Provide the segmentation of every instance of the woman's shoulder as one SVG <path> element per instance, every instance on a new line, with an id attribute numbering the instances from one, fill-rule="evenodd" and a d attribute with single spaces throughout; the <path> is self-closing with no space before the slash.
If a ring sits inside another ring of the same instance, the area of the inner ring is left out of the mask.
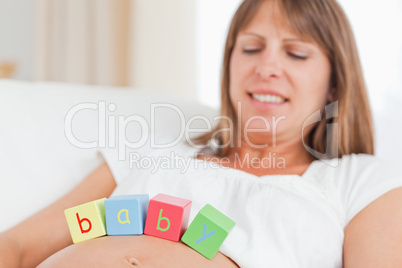
<path id="1" fill-rule="evenodd" d="M 376 156 L 364 154 L 352 154 L 350 155 L 346 155 L 339 159 L 338 165 L 332 171 L 335 185 L 339 196 L 345 210 L 346 222 L 348 222 L 360 211 L 370 203 L 378 198 L 382 195 L 391 190 L 402 186 L 402 174 L 396 166 L 390 162 Z"/>
<path id="2" fill-rule="evenodd" d="M 349 155 L 345 155 L 340 158 L 323 161 L 316 160 L 311 173 L 313 173 L 312 179 L 320 181 L 324 178 L 331 181 L 341 193 L 342 196 L 345 193 L 358 192 L 362 193 L 380 186 L 389 185 L 386 187 L 392 187 L 392 185 L 397 185 L 402 184 L 402 173 L 396 165 L 390 162 L 376 156 L 364 154 L 351 154 Z"/>
<path id="3" fill-rule="evenodd" d="M 350 154 L 342 157 L 339 161 L 339 168 L 338 172 L 342 175 L 347 175 L 347 173 L 354 176 L 378 176 L 385 177 L 402 175 L 400 171 L 395 164 L 382 158 L 373 155 L 363 154 Z"/>
<path id="4" fill-rule="evenodd" d="M 385 160 L 378 157 L 374 155 L 364 154 L 351 154 L 347 155 L 343 155 L 340 159 L 341 162 L 346 163 L 352 163 L 361 165 L 368 164 L 385 164 L 386 162 Z"/>
<path id="5" fill-rule="evenodd" d="M 349 155 L 345 155 L 341 157 L 328 160 L 316 160 L 314 164 L 320 172 L 331 173 L 344 178 L 352 176 L 354 177 L 358 176 L 359 177 L 366 175 L 374 175 L 378 174 L 387 175 L 402 175 L 400 169 L 393 163 L 382 158 L 373 155 L 363 154 L 351 154 Z"/>

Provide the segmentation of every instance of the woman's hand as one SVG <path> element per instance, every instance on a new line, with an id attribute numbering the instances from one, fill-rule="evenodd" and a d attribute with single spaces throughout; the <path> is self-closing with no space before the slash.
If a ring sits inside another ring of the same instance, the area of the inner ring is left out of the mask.
<path id="1" fill-rule="evenodd" d="M 19 267 L 21 266 L 20 259 L 20 250 L 19 246 L 16 241 L 9 237 L 10 236 L 6 233 L 0 233 L 0 268 L 13 267 Z"/>

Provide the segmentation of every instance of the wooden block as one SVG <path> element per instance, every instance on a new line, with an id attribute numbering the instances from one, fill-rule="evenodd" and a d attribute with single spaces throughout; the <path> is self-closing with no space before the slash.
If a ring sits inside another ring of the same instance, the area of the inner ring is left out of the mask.
<path id="1" fill-rule="evenodd" d="M 235 225 L 235 222 L 213 207 L 208 204 L 202 208 L 196 216 L 183 236 L 181 240 L 186 244 L 207 258 L 212 259 L 218 251 L 221 245 L 229 233 Z"/>
<path id="2" fill-rule="evenodd" d="M 74 243 L 78 243 L 87 240 L 106 235 L 106 230 L 105 213 L 104 204 L 106 197 L 101 199 L 90 202 L 74 207 L 67 209 L 64 211 L 73 241 Z"/>
<path id="3" fill-rule="evenodd" d="M 106 227 L 108 235 L 140 235 L 144 233 L 144 227 L 147 213 L 148 209 L 149 199 L 149 194 L 141 194 L 139 195 L 132 195 L 114 196 L 110 198 L 105 201 Z"/>
<path id="4" fill-rule="evenodd" d="M 159 194 L 150 200 L 144 233 L 153 236 L 169 240 L 178 242 L 183 234 L 187 227 L 191 206 L 191 201 L 184 199 L 163 194 Z"/>

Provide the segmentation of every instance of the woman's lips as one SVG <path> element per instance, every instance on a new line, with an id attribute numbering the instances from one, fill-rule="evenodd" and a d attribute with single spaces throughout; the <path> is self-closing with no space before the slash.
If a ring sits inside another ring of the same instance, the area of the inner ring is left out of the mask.
<path id="1" fill-rule="evenodd" d="M 253 89 L 248 91 L 248 94 L 255 95 L 267 95 L 276 96 L 286 100 L 287 99 L 288 99 L 285 95 L 281 94 L 281 93 L 271 89 Z"/>
<path id="2" fill-rule="evenodd" d="M 277 108 L 286 104 L 290 101 L 289 100 L 283 97 L 276 94 L 268 93 L 263 94 L 259 93 L 250 93 L 248 94 L 252 104 L 256 107 L 262 109 L 272 109 Z"/>

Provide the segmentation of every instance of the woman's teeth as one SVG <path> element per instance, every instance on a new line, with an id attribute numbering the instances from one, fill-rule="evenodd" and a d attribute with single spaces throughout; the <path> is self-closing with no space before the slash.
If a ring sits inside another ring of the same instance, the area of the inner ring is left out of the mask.
<path id="1" fill-rule="evenodd" d="M 251 94 L 252 98 L 253 98 L 261 102 L 272 103 L 282 103 L 286 101 L 285 99 L 278 96 L 266 94 Z"/>

